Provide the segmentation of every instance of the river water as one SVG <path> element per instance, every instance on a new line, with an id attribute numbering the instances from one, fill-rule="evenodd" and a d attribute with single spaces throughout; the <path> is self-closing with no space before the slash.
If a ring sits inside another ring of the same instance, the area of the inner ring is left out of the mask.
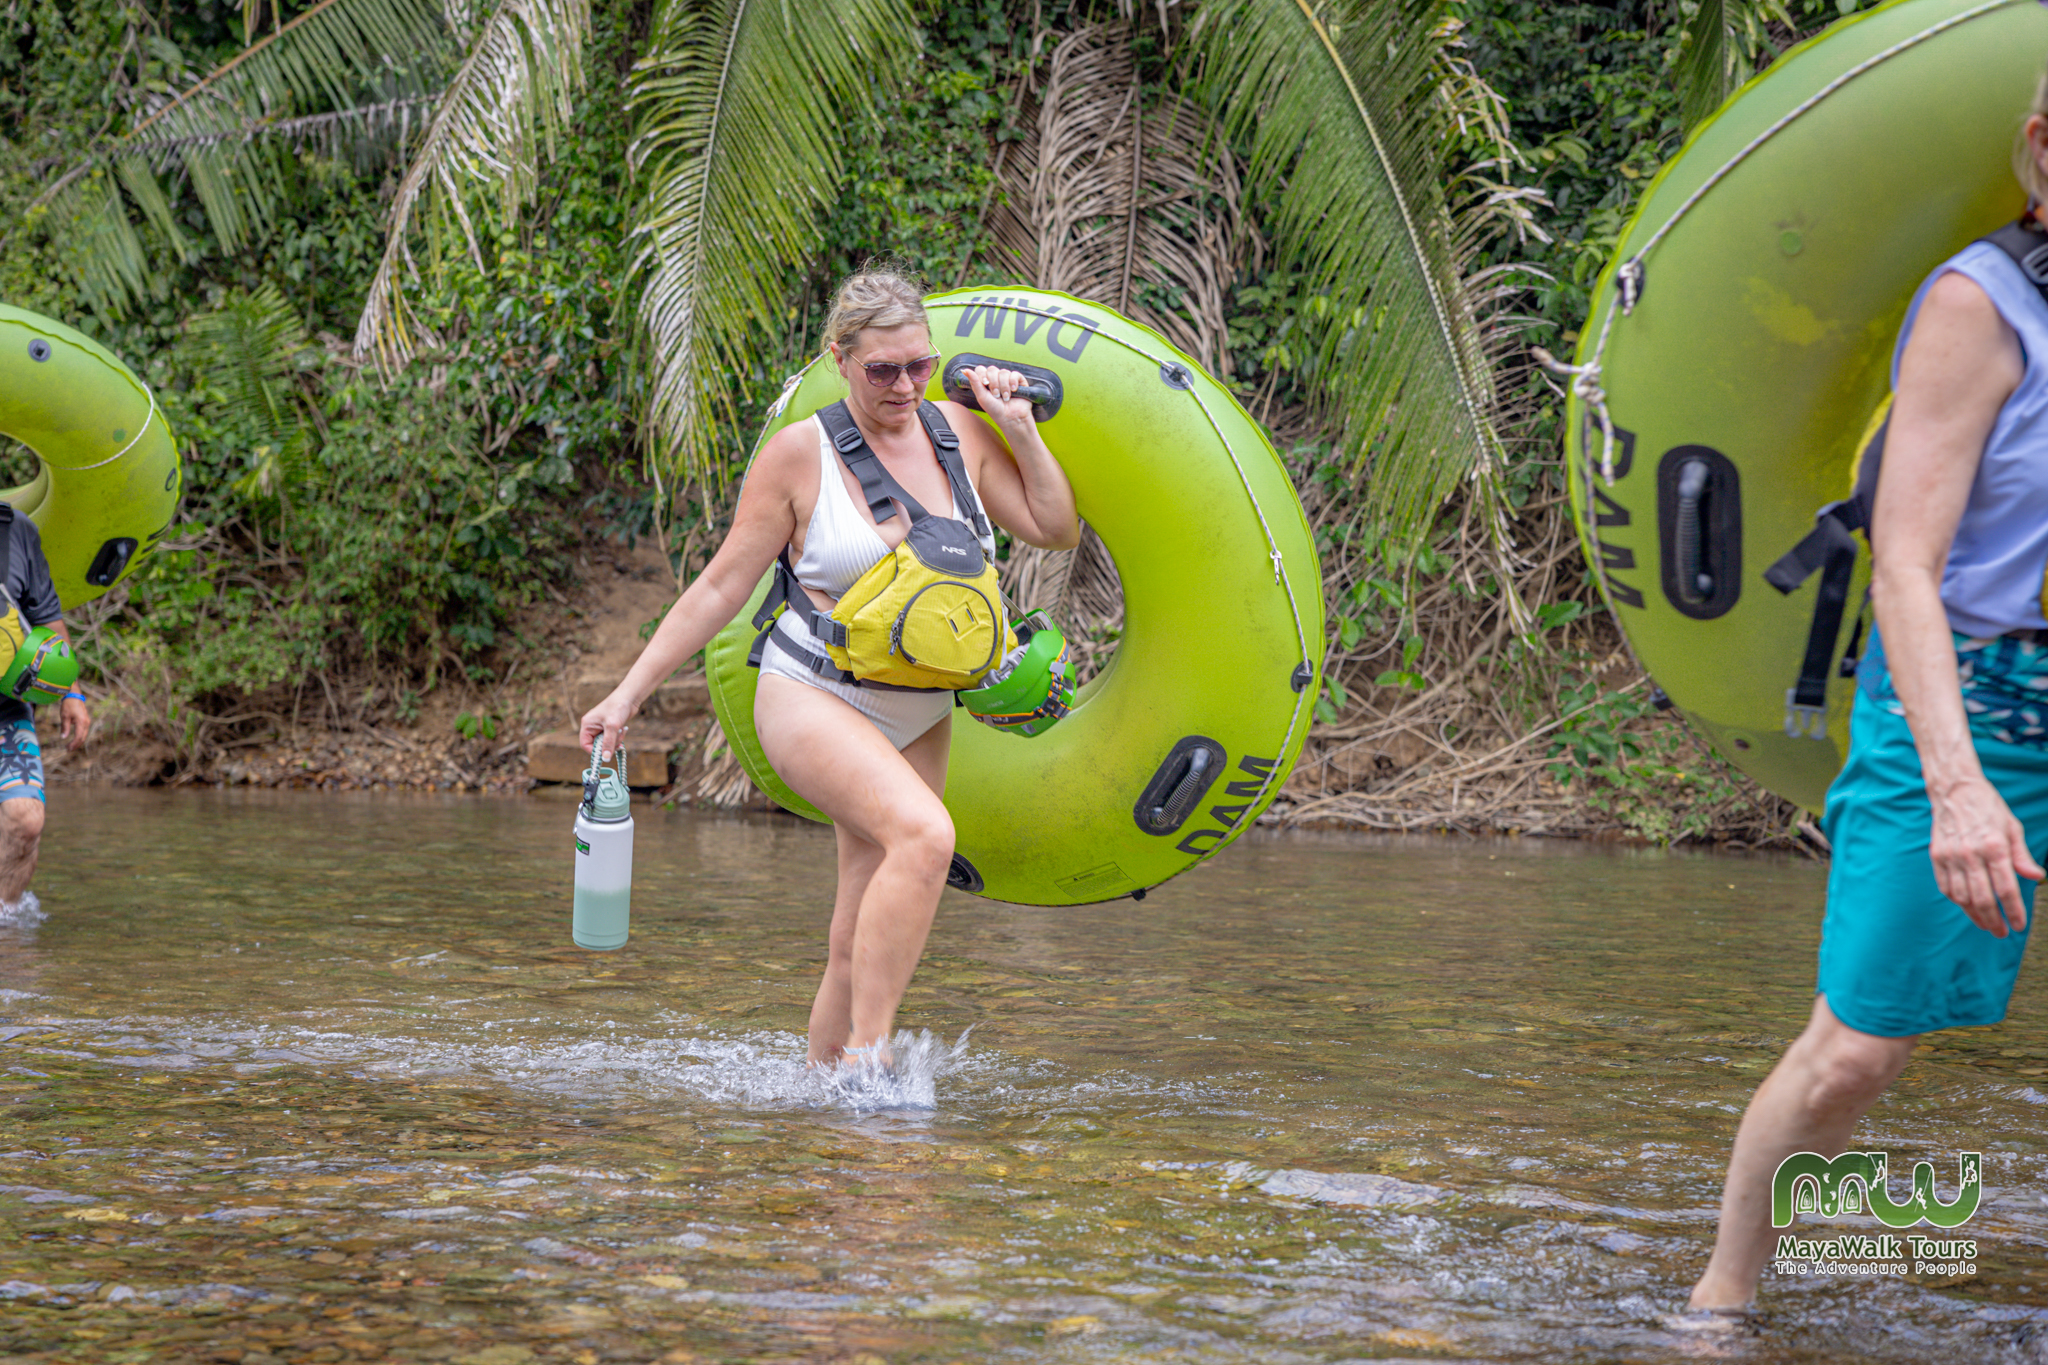
<path id="1" fill-rule="evenodd" d="M 1926 1158 L 1951 1194 L 1959 1150 L 1985 1153 L 1975 1275 L 1766 1279 L 1760 1330 L 1725 1341 L 1680 1335 L 1664 1322 L 1705 1260 L 1721 1168 L 1740 1108 L 1807 1010 L 1825 869 L 1796 860 L 1567 845 L 1260 835 L 1143 901 L 1047 912 L 949 896 L 901 1022 L 933 1037 L 901 1050 L 901 1093 L 823 1091 L 800 1064 L 832 883 L 830 835 L 792 820 L 639 811 L 633 941 L 615 954 L 583 953 L 569 943 L 567 802 L 58 789 L 39 885 L 48 920 L 0 930 L 0 1354 L 49 1361 L 818 1361 L 1331 1362 L 1343 1360 L 2048 1360 L 2043 1121 L 2048 1115 L 2048 1000 L 2030 967 L 2006 1027 L 1935 1036 L 1864 1132 L 1901 1173 Z"/>

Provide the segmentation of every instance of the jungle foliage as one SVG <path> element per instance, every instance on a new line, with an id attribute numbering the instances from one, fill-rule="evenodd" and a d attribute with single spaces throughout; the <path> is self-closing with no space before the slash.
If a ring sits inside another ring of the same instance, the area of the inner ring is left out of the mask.
<path id="1" fill-rule="evenodd" d="M 315 705 L 336 723 L 410 718 L 428 688 L 501 675 L 524 645 L 513 626 L 569 577 L 573 548 L 590 536 L 657 536 L 684 576 L 702 565 L 763 406 L 811 351 L 831 283 L 865 258 L 891 255 L 941 288 L 998 271 L 990 208 L 1010 202 L 1033 93 L 1062 37 L 1099 24 L 1121 48 L 1136 108 L 1191 100 L 1242 182 L 1243 233 L 1208 300 L 1170 280 L 1136 282 L 1133 307 L 1218 337 L 1216 365 L 1290 453 L 1330 566 L 1331 683 L 1317 710 L 1331 752 L 1384 737 L 1384 723 L 1479 677 L 1503 724 L 1558 726 L 1544 760 L 1562 777 L 1629 797 L 1641 707 L 1594 681 L 1611 643 L 1558 517 L 1558 392 L 1526 358 L 1529 345 L 1569 349 L 1592 283 L 1639 191 L 1705 108 L 1797 37 L 1860 7 L 1856 0 L 1635 0 L 1599 5 L 1510 0 L 1219 0 L 1155 10 L 990 0 L 906 10 L 840 0 L 520 0 L 424 7 L 416 0 L 320 0 L 235 10 L 220 0 L 0 0 L 0 298 L 68 321 L 122 354 L 156 389 L 186 449 L 188 494 L 174 540 L 93 614 L 97 666 L 195 762 L 216 737 Z M 1654 769 L 1739 790 L 1669 745 L 1650 740 Z M 1435 742 L 1458 744 L 1461 721 L 1438 718 Z"/>

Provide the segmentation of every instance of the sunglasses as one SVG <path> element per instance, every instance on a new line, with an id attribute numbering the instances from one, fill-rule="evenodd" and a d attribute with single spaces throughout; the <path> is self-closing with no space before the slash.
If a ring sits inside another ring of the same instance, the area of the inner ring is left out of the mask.
<path id="1" fill-rule="evenodd" d="M 941 358 L 938 352 L 906 363 L 888 362 L 857 362 L 865 371 L 869 383 L 876 387 L 889 388 L 894 386 L 900 376 L 907 374 L 915 386 L 922 386 L 928 382 Z"/>

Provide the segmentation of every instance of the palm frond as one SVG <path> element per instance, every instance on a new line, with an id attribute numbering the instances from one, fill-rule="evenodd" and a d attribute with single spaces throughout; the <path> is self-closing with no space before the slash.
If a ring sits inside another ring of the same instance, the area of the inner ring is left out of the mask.
<path id="1" fill-rule="evenodd" d="M 252 291 L 232 291 L 217 305 L 189 320 L 183 345 L 194 362 L 200 386 L 218 399 L 225 417 L 265 439 L 281 442 L 295 423 L 289 381 L 297 373 L 309 346 L 303 321 L 272 282 L 265 282 Z"/>
<path id="2" fill-rule="evenodd" d="M 1018 93 L 1018 139 L 1005 145 L 979 257 L 986 268 L 1022 282 L 1102 302 L 1154 328 L 1217 374 L 1229 376 L 1225 298 L 1251 241 L 1243 217 L 1238 169 L 1213 118 L 1201 107 L 1168 90 L 1144 90 L 1133 53 L 1130 24 L 1085 25 L 1053 47 L 1041 84 Z"/>
<path id="3" fill-rule="evenodd" d="M 53 241 L 58 259 L 66 265 L 90 307 L 113 317 L 120 314 L 128 301 L 146 296 L 150 291 L 149 264 L 145 248 L 130 219 L 113 169 L 106 166 L 91 166 L 67 180 L 60 193 L 39 204 L 26 218 Z"/>
<path id="4" fill-rule="evenodd" d="M 1226 295 L 1253 239 L 1242 216 L 1238 167 L 1210 114 L 1168 89 L 1145 90 L 1132 52 L 1133 23 L 1085 25 L 1057 41 L 1040 75 L 1019 79 L 1015 140 L 1004 143 L 976 267 L 1027 284 L 1098 300 L 1152 327 L 1218 375 L 1229 375 Z M 1101 660 L 1093 645 L 1122 624 L 1122 587 L 1112 558 L 1092 527 L 1085 527 L 1080 545 L 1065 551 L 1013 544 L 1005 575 L 1006 589 L 1019 610 L 1049 609 L 1067 634 L 1085 679 Z"/>
<path id="5" fill-rule="evenodd" d="M 781 322 L 791 272 L 811 260 L 822 241 L 819 213 L 837 193 L 842 177 L 842 126 L 851 119 L 872 117 L 889 96 L 909 47 L 904 12 L 879 0 L 659 0 L 648 51 L 632 75 L 631 105 L 637 124 L 629 162 L 643 182 L 635 272 L 642 279 L 637 314 L 650 369 L 647 421 L 656 468 L 705 474 L 714 470 L 719 425 L 733 418 L 740 377 L 754 371 L 753 343 Z"/>
<path id="6" fill-rule="evenodd" d="M 1708 117 L 1753 73 L 1753 59 L 1769 45 L 1764 23 L 1774 19 L 1789 28 L 1794 24 L 1782 0 L 1702 0 L 1687 29 L 1675 75 L 1679 93 L 1682 126 L 1689 132 Z"/>
<path id="7" fill-rule="evenodd" d="M 303 475 L 317 435 L 305 398 L 295 381 L 314 355 L 303 320 L 272 283 L 266 282 L 251 291 L 233 291 L 212 308 L 188 322 L 182 348 L 192 360 L 200 391 L 206 394 L 227 428 L 246 442 L 250 466 L 234 486 L 245 496 L 279 497 Z"/>
<path id="8" fill-rule="evenodd" d="M 71 252 L 82 286 L 97 305 L 115 312 L 144 291 L 131 212 L 154 226 L 181 256 L 188 246 L 158 177 L 170 173 L 187 179 L 224 251 L 238 252 L 269 227 L 289 172 L 284 151 L 314 137 L 317 118 L 330 144 L 344 128 L 359 142 L 390 124 L 410 96 L 426 86 L 446 62 L 450 38 L 433 0 L 319 0 L 310 9 L 264 36 L 181 92 L 162 99 L 124 134 L 97 143 L 62 169 L 31 207 L 46 211 L 51 225 L 94 224 Z"/>
<path id="9" fill-rule="evenodd" d="M 1502 546 L 1497 494 L 1502 457 L 1493 366 L 1465 280 L 1440 163 L 1447 126 L 1439 103 L 1443 45 L 1450 39 L 1438 0 L 1225 0 L 1200 12 L 1192 34 L 1205 63 L 1199 88 L 1250 151 L 1249 178 L 1270 206 L 1265 223 L 1279 261 L 1300 271 L 1305 299 L 1297 314 L 1309 375 L 1356 461 L 1371 465 L 1365 511 L 1388 532 L 1406 541 L 1421 536 L 1460 479 L 1474 480 Z"/>
<path id="10" fill-rule="evenodd" d="M 533 198 L 542 159 L 568 130 L 573 114 L 572 96 L 583 78 L 583 49 L 590 27 L 590 0 L 499 0 L 479 26 L 464 58 L 446 86 L 392 201 L 384 255 L 368 292 L 355 337 L 356 354 L 373 354 L 382 368 L 396 368 L 434 339 L 417 322 L 404 290 L 419 275 L 409 247 L 417 210 L 429 229 L 458 229 L 473 257 L 480 255 L 464 197 L 475 188 L 495 191 L 502 216 L 509 221 Z"/>

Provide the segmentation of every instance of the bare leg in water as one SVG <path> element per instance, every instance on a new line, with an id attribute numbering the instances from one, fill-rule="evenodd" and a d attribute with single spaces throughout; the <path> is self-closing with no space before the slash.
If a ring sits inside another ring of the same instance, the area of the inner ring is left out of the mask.
<path id="1" fill-rule="evenodd" d="M 1692 1292 L 1691 1306 L 1696 1309 L 1740 1310 L 1752 1301 L 1776 1231 L 1770 1225 L 1771 1182 L 1780 1163 L 1795 1152 L 1813 1151 L 1830 1158 L 1845 1151 L 1857 1122 L 1903 1069 L 1911 1055 L 1917 1037 L 1886 1038 L 1862 1033 L 1839 1022 L 1823 997 L 1817 998 L 1808 1026 L 1759 1088 L 1739 1127 L 1725 1185 L 1716 1245 L 1706 1271 Z"/>
<path id="2" fill-rule="evenodd" d="M 795 681 L 768 674 L 759 680 L 755 717 L 764 752 L 777 773 L 798 793 L 833 819 L 838 847 L 838 885 L 828 943 L 828 961 L 811 1014 L 809 1056 L 813 1065 L 835 1064 L 848 1049 L 887 1044 L 896 1012 L 922 953 L 953 854 L 953 827 L 942 800 L 950 738 L 950 715 L 899 753 L 872 723 L 835 696 Z"/>
<path id="3" fill-rule="evenodd" d="M 0 904 L 12 905 L 20 900 L 27 890 L 36 867 L 40 837 L 44 823 L 45 804 L 39 799 L 18 797 L 0 801 Z"/>

